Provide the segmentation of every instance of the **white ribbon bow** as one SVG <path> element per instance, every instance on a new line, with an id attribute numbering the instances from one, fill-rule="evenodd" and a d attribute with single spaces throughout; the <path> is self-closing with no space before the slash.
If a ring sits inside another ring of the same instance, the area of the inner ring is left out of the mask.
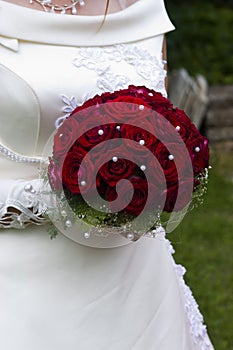
<path id="1" fill-rule="evenodd" d="M 0 45 L 1 45 L 13 51 L 17 52 L 19 47 L 19 44 L 17 39 L 13 39 L 0 36 Z"/>

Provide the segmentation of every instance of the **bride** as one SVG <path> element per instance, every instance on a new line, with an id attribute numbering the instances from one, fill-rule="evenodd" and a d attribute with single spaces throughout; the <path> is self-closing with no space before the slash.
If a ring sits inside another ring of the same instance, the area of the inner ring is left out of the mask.
<path id="1" fill-rule="evenodd" d="M 39 190 L 39 164 L 45 145 L 56 127 L 76 106 L 97 93 L 125 88 L 130 84 L 146 86 L 166 95 L 165 82 L 166 72 L 164 66 L 165 53 L 164 34 L 174 29 L 169 19 L 162 0 L 94 0 L 53 1 L 33 0 L 0 0 L 0 167 L 0 311 L 0 347 L 5 350 L 62 350 L 67 349 L 94 350 L 208 350 L 213 348 L 209 340 L 202 316 L 189 288 L 184 283 L 183 276 L 185 269 L 175 263 L 172 257 L 172 247 L 162 231 L 153 239 L 143 237 L 136 242 L 106 242 L 107 249 L 89 247 L 88 240 L 76 243 L 61 234 L 51 241 L 47 231 L 48 223 L 43 214 L 43 204 L 36 195 Z"/>

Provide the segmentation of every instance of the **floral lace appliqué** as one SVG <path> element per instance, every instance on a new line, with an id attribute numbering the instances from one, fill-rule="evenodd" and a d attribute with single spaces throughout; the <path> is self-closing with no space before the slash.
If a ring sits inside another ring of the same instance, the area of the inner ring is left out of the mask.
<path id="1" fill-rule="evenodd" d="M 61 96 L 62 100 L 65 105 L 62 109 L 62 112 L 66 115 L 63 115 L 60 117 L 56 119 L 55 124 L 56 130 L 63 122 L 72 112 L 79 104 L 78 104 L 75 96 L 71 96 L 71 98 L 63 94 Z"/>
<path id="2" fill-rule="evenodd" d="M 187 286 L 183 277 L 186 271 L 186 269 L 182 265 L 176 264 L 172 256 L 172 258 L 174 267 L 180 287 L 182 292 L 183 292 L 185 304 L 185 309 L 189 324 L 194 343 L 200 347 L 200 350 L 213 350 L 213 348 L 208 337 L 206 325 L 204 323 L 203 317 L 199 309 L 199 307 L 192 293 L 191 289 Z M 168 249 L 171 254 L 175 252 L 169 240 L 165 238 L 167 245 Z"/>
<path id="3" fill-rule="evenodd" d="M 111 92 L 115 90 L 122 89 L 126 87 L 130 84 L 130 80 L 125 75 L 121 74 L 117 74 L 113 72 L 111 65 L 111 57 L 105 49 L 99 48 L 79 48 L 78 51 L 78 57 L 74 58 L 73 63 L 77 68 L 84 67 L 95 72 L 97 76 L 97 80 L 96 82 L 98 89 L 102 92 L 109 91 Z"/>
<path id="4" fill-rule="evenodd" d="M 78 49 L 78 56 L 74 58 L 73 63 L 77 68 L 86 67 L 87 69 L 95 71 L 98 77 L 97 82 L 97 87 L 102 91 L 112 91 L 125 88 L 130 84 L 133 83 L 126 74 L 116 74 L 112 68 L 112 62 L 125 62 L 129 65 L 134 67 L 136 73 L 148 82 L 148 86 L 156 91 L 161 92 L 164 96 L 166 93 L 164 86 L 164 79 L 166 75 L 166 71 L 164 69 L 164 61 L 160 60 L 153 56 L 146 50 L 133 45 L 128 45 L 122 44 L 107 47 L 93 48 L 82 48 Z"/>
<path id="5" fill-rule="evenodd" d="M 12 192 L 4 203 L 0 203 L 0 228 L 10 228 L 23 229 L 29 225 L 29 224 L 42 225 L 49 221 L 45 215 L 47 209 L 46 205 L 41 198 L 40 193 L 39 180 L 34 180 L 28 183 L 18 184 Z"/>

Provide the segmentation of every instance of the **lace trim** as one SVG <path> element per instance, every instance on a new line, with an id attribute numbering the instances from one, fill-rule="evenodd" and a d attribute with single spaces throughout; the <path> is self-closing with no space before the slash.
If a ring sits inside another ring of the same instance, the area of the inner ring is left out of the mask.
<path id="1" fill-rule="evenodd" d="M 41 201 L 39 193 L 40 192 L 35 190 L 31 183 L 28 183 L 24 186 L 23 195 L 20 199 L 9 199 L 4 203 L 0 203 L 0 228 L 11 228 L 22 229 L 26 227 L 30 224 L 42 225 L 49 222 L 46 213 L 47 208 L 45 204 Z"/>
<path id="2" fill-rule="evenodd" d="M 10 201 L 4 204 L 0 204 L 0 228 L 11 228 L 22 229 L 26 228 L 29 224 L 42 225 L 48 222 L 46 218 L 42 216 L 44 214 L 43 210 L 42 212 L 38 211 L 36 207 L 30 208 L 23 206 L 20 202 L 16 201 Z M 19 213 L 14 211 L 14 210 L 19 211 Z M 8 208 L 13 208 L 13 210 L 12 210 Z M 4 213 L 3 215 L 1 214 Z"/>
<path id="3" fill-rule="evenodd" d="M 161 92 L 166 94 L 164 87 L 164 80 L 166 76 L 166 70 L 164 69 L 164 65 L 166 62 L 162 60 L 162 54 L 161 56 L 161 60 L 159 60 L 154 56 L 149 53 L 149 51 L 142 49 L 135 45 L 131 47 L 127 45 L 116 45 L 113 49 L 109 48 L 106 48 L 105 51 L 109 55 L 109 59 L 116 62 L 125 61 L 130 65 L 134 67 L 138 75 L 149 82 L 149 86 L 156 91 Z"/>
<path id="4" fill-rule="evenodd" d="M 150 88 L 162 93 L 164 95 L 166 95 L 164 84 L 164 80 L 166 76 L 166 71 L 164 68 L 164 61 L 158 59 L 150 54 L 147 50 L 141 49 L 135 45 L 131 46 L 122 44 L 120 45 L 115 45 L 110 47 L 96 48 L 82 48 L 78 49 L 78 57 L 73 59 L 73 63 L 77 68 L 84 67 L 95 72 L 98 77 L 97 82 L 97 86 L 102 92 L 111 91 L 129 87 L 127 86 L 133 82 L 128 77 L 124 75 L 115 74 L 111 66 L 111 61 L 119 63 L 124 61 L 135 68 L 137 74 L 147 81 Z"/>
<path id="5" fill-rule="evenodd" d="M 207 332 L 207 328 L 204 323 L 203 317 L 199 309 L 199 307 L 192 293 L 191 289 L 187 286 L 183 277 L 186 271 L 186 269 L 182 265 L 176 264 L 172 256 L 173 263 L 174 268 L 178 279 L 179 284 L 183 293 L 185 302 L 185 310 L 188 320 L 190 328 L 190 331 L 192 335 L 194 343 L 200 347 L 200 350 L 212 350 L 213 348 L 208 336 Z M 167 244 L 168 249 L 171 254 L 172 255 L 175 251 L 172 246 L 169 240 L 164 237 Z"/>

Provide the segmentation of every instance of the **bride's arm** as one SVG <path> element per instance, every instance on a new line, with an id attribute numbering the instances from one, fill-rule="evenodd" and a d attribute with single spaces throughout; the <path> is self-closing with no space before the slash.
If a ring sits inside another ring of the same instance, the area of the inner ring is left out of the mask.
<path id="1" fill-rule="evenodd" d="M 164 36 L 162 50 L 162 55 L 163 61 L 165 61 L 166 62 L 164 66 L 164 68 L 167 72 L 167 51 L 166 38 L 164 34 Z M 168 90 L 168 78 L 166 75 L 165 82 L 165 86 L 167 92 Z"/>

